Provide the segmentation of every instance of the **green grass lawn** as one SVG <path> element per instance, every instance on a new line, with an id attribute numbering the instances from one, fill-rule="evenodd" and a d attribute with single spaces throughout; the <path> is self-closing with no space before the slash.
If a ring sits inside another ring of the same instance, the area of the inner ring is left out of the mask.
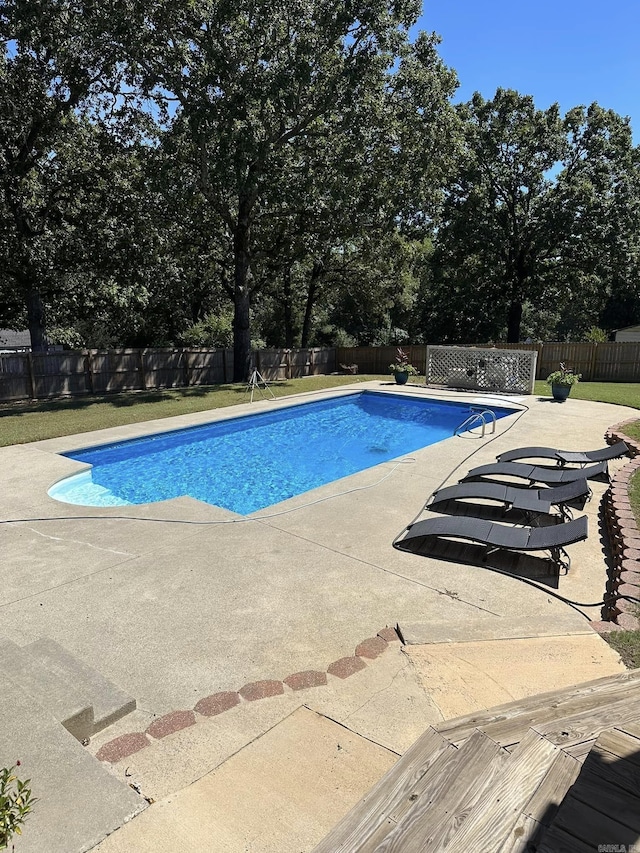
<path id="1" fill-rule="evenodd" d="M 122 425 L 225 407 L 248 401 L 246 385 L 227 384 L 222 385 L 58 399 L 50 401 L 22 402 L 10 404 L 0 404 L 0 446 L 24 443 Z M 571 393 L 572 398 L 624 405 L 640 409 L 640 384 L 585 383 L 573 387 Z M 273 383 L 270 386 L 277 397 L 330 388 L 352 383 L 373 380 L 392 380 L 388 375 L 360 375 L 356 376 L 318 376 Z M 535 393 L 539 396 L 551 396 L 550 388 L 542 380 L 535 383 Z M 423 380 L 417 376 L 414 381 L 419 385 Z M 640 422 L 637 428 L 640 439 Z M 261 396 L 255 391 L 254 398 Z"/>
<path id="2" fill-rule="evenodd" d="M 572 387 L 570 397 L 574 399 L 608 403 L 627 406 L 640 409 L 640 383 L 581 382 Z M 551 396 L 551 387 L 541 380 L 535 382 L 535 394 L 542 396 Z"/>
<path id="3" fill-rule="evenodd" d="M 50 401 L 23 402 L 0 405 L 0 446 L 18 444 L 173 416 L 221 408 L 249 401 L 246 385 L 227 384 L 212 386 L 57 399 Z M 390 376 L 361 375 L 357 376 L 318 376 L 273 383 L 269 386 L 277 397 L 325 389 L 358 382 L 379 379 L 390 381 Z M 253 400 L 260 399 L 260 392 L 255 390 Z M 264 396 L 270 396 L 267 390 Z"/>

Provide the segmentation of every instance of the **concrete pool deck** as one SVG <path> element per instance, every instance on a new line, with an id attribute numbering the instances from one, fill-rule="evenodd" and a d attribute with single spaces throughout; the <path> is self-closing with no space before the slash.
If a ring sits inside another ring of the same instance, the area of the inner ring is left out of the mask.
<path id="1" fill-rule="evenodd" d="M 607 426 L 638 414 L 633 409 L 570 399 L 560 405 L 547 398 L 525 397 L 523 413 L 498 421 L 495 436 L 453 438 L 411 454 L 410 462 L 389 462 L 335 482 L 241 520 L 232 513 L 186 498 L 141 507 L 87 508 L 58 503 L 46 495 L 52 483 L 85 467 L 57 454 L 63 451 L 191 425 L 346 392 L 342 389 L 269 401 L 0 449 L 1 518 L 17 520 L 1 526 L 4 582 L 0 591 L 1 633 L 21 645 L 49 636 L 138 700 L 138 710 L 91 741 L 92 753 L 122 733 L 143 732 L 153 721 L 177 711 L 188 712 L 207 696 L 238 691 L 257 682 L 280 682 L 296 673 L 326 673 L 331 664 L 353 656 L 357 646 L 385 626 L 398 626 L 415 645 L 482 643 L 543 638 L 555 645 L 568 636 L 573 644 L 564 674 L 570 684 L 621 670 L 619 659 L 591 629 L 584 617 L 599 619 L 599 607 L 573 608 L 548 593 L 595 605 L 602 599 L 606 573 L 597 511 L 605 484 L 593 483 L 594 497 L 586 509 L 590 525 L 589 540 L 570 547 L 573 565 L 556 590 L 535 587 L 486 569 L 395 551 L 390 543 L 421 509 L 430 493 L 444 482 L 455 482 L 469 467 L 493 461 L 499 452 L 525 444 L 581 449 L 601 447 Z M 186 788 L 287 718 L 298 735 L 308 719 L 310 731 L 325 726 L 309 711 L 341 721 L 340 707 L 378 751 L 368 773 L 374 781 L 421 730 L 450 711 L 451 698 L 439 705 L 429 693 L 429 671 L 437 673 L 434 697 L 453 656 L 424 664 L 389 642 L 389 649 L 362 672 L 299 692 L 289 690 L 262 702 L 246 701 L 223 714 L 166 737 L 164 757 L 152 745 L 110 768 L 124 782 L 125 764 L 144 793 L 157 799 Z M 489 402 L 487 397 L 375 382 L 353 384 L 352 389 L 374 388 L 430 398 Z M 305 849 L 292 829 L 293 846 L 233 846 L 232 840 L 210 850 Z M 496 702 L 482 701 L 494 704 L 524 688 L 496 684 Z M 392 711 L 390 722 L 373 700 L 381 692 Z M 125 828 L 129 831 L 150 821 L 154 806 Z M 136 845 L 118 847 L 118 832 L 103 849 L 142 849 Z M 460 655 L 477 673 L 482 671 L 478 650 L 473 662 Z M 542 691 L 532 671 L 528 691 Z M 404 709 L 393 706 L 394 681 Z M 325 832 L 339 816 L 331 810 Z M 538 655 L 532 645 L 520 655 Z"/>

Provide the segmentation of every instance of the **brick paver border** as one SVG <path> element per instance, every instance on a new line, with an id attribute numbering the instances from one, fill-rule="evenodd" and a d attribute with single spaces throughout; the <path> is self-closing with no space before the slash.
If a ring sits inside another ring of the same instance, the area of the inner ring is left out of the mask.
<path id="1" fill-rule="evenodd" d="M 604 436 L 609 445 L 623 440 L 628 446 L 631 459 L 611 477 L 610 485 L 604 496 L 604 520 L 610 541 L 612 562 L 608 570 L 608 579 L 604 605 L 602 609 L 602 621 L 590 623 L 600 633 L 618 630 L 639 630 L 640 623 L 636 616 L 637 604 L 621 596 L 640 597 L 640 534 L 629 500 L 629 483 L 640 468 L 640 443 L 622 432 L 623 427 L 639 419 L 631 418 L 609 427 Z"/>
<path id="2" fill-rule="evenodd" d="M 132 732 L 124 734 L 102 745 L 96 754 L 98 760 L 110 763 L 115 763 L 149 746 L 159 739 L 197 723 L 198 718 L 216 716 L 234 707 L 289 692 L 327 685 L 327 673 L 344 680 L 356 672 L 366 668 L 367 662 L 376 658 L 386 650 L 391 642 L 401 641 L 395 628 L 385 627 L 378 632 L 376 636 L 365 639 L 356 647 L 354 655 L 342 658 L 329 664 L 326 671 L 308 670 L 291 674 L 282 680 L 264 680 L 247 684 L 235 691 L 220 692 L 199 699 L 192 710 L 179 710 L 171 712 L 153 721 L 144 732 Z"/>

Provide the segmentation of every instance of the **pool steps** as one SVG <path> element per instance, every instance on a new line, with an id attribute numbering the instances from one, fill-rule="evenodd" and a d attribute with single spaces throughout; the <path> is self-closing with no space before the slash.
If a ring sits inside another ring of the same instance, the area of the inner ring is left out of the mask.
<path id="1" fill-rule="evenodd" d="M 51 638 L 43 637 L 23 647 L 19 646 L 11 640 L 0 636 L 0 672 L 44 708 L 78 740 L 82 742 L 101 730 L 135 710 L 136 701 L 94 669 L 81 661 Z"/>
<path id="2" fill-rule="evenodd" d="M 21 761 L 17 772 L 20 779 L 30 779 L 30 786 L 37 801 L 23 828 L 23 835 L 15 840 L 20 853 L 84 853 L 145 808 L 148 804 L 131 787 L 107 771 L 73 735 L 55 718 L 50 709 L 10 678 L 5 677 L 2 669 L 6 662 L 5 657 L 0 664 L 0 768 Z M 3 641 L 1 654 L 12 654 L 11 647 Z"/>

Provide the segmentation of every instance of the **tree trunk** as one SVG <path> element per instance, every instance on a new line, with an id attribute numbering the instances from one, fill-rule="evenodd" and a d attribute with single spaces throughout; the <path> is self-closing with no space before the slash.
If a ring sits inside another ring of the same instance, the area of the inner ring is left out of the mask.
<path id="1" fill-rule="evenodd" d="M 250 268 L 250 215 L 246 205 L 241 204 L 234 236 L 234 318 L 233 322 L 234 350 L 233 382 L 245 382 L 249 380 L 251 355 L 250 314 L 251 273 Z"/>
<path id="2" fill-rule="evenodd" d="M 301 348 L 307 348 L 311 330 L 311 317 L 317 291 L 319 280 L 325 270 L 323 262 L 317 259 L 314 263 L 308 288 L 301 338 Z"/>
<path id="3" fill-rule="evenodd" d="M 234 305 L 234 318 L 233 322 L 234 342 L 234 357 L 233 382 L 247 382 L 250 376 L 251 364 L 250 317 L 250 300 L 248 291 L 245 287 L 244 291 L 236 290 Z"/>
<path id="4" fill-rule="evenodd" d="M 520 339 L 520 330 L 523 308 L 522 301 L 514 299 L 510 302 L 508 317 L 507 342 L 510 343 L 519 343 Z"/>
<path id="5" fill-rule="evenodd" d="M 289 265 L 284 272 L 283 277 L 283 303 L 284 324 L 285 338 L 285 347 L 291 350 L 294 346 L 294 337 L 292 313 L 291 276 L 291 268 Z"/>
<path id="6" fill-rule="evenodd" d="M 27 294 L 27 307 L 28 325 L 31 341 L 31 348 L 33 352 L 41 352 L 46 351 L 47 345 L 45 331 L 44 311 L 39 290 L 35 288 L 30 288 Z"/>

